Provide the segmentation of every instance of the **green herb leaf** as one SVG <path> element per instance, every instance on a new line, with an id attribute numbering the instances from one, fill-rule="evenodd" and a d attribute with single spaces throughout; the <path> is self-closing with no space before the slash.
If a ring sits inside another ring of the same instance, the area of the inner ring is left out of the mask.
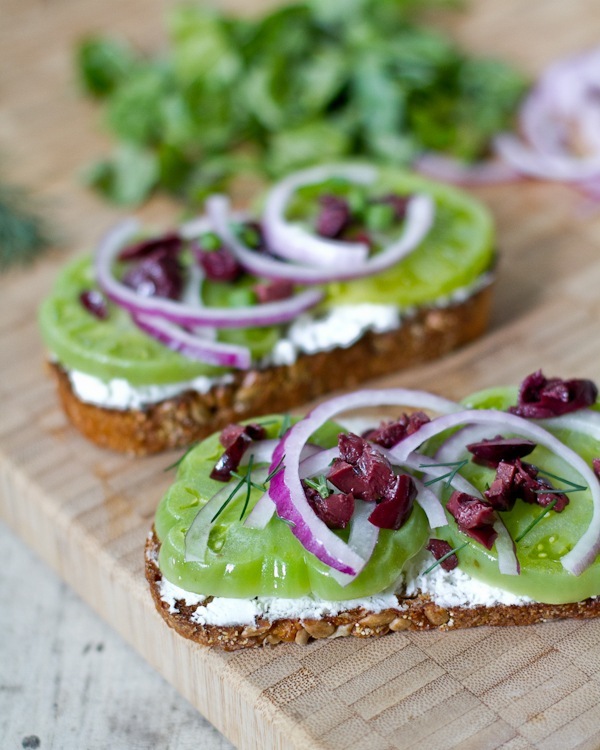
<path id="1" fill-rule="evenodd" d="M 50 231 L 43 219 L 37 214 L 30 197 L 25 190 L 0 183 L 0 272 L 6 271 L 9 267 L 29 265 L 51 246 L 51 240 Z"/>

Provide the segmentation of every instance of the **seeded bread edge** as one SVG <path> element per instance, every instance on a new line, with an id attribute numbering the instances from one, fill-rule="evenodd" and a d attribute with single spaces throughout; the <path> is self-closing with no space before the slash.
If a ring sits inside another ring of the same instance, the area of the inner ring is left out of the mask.
<path id="1" fill-rule="evenodd" d="M 50 370 L 56 378 L 60 400 L 65 411 L 74 426 L 89 439 L 100 446 L 135 455 L 145 455 L 188 445 L 204 438 L 228 424 L 268 413 L 284 412 L 332 391 L 353 388 L 370 379 L 404 369 L 441 356 L 483 334 L 490 316 L 492 288 L 491 282 L 462 302 L 443 307 L 420 307 L 396 329 L 382 333 L 368 332 L 351 346 L 299 357 L 294 364 L 235 373 L 233 382 L 216 385 L 205 394 L 190 391 L 142 409 L 116 410 L 82 402 L 73 391 L 67 373 L 58 363 L 49 363 Z"/>
<path id="2" fill-rule="evenodd" d="M 313 640 L 352 636 L 361 638 L 376 637 L 395 632 L 439 629 L 445 631 L 482 626 L 517 626 L 530 625 L 558 619 L 588 619 L 600 616 L 600 597 L 590 598 L 581 602 L 557 605 L 537 603 L 513 605 L 442 607 L 434 603 L 427 594 L 409 598 L 398 597 L 398 606 L 373 613 L 361 607 L 318 619 L 303 619 L 293 618 L 271 621 L 264 619 L 249 625 L 226 626 L 202 625 L 192 619 L 197 606 L 187 606 L 183 600 L 176 601 L 177 612 L 170 612 L 168 604 L 161 599 L 160 586 L 162 575 L 157 563 L 160 543 L 153 528 L 147 539 L 145 551 L 145 572 L 157 610 L 169 626 L 181 635 L 202 645 L 231 651 L 260 646 L 275 645 L 282 642 L 304 645 Z"/>

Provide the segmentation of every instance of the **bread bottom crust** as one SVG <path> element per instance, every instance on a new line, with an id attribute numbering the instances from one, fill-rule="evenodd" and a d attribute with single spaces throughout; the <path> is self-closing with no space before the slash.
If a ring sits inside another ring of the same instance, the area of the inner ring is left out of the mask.
<path id="1" fill-rule="evenodd" d="M 463 301 L 446 307 L 420 308 L 395 330 L 382 333 L 368 332 L 351 346 L 299 357 L 294 364 L 234 373 L 232 382 L 216 385 L 205 394 L 190 391 L 142 409 L 121 410 L 105 408 L 81 401 L 74 393 L 67 373 L 59 364 L 51 363 L 50 368 L 56 377 L 61 403 L 70 420 L 86 437 L 100 446 L 135 455 L 144 455 L 188 445 L 204 438 L 230 423 L 270 413 L 283 412 L 335 390 L 355 387 L 367 380 L 435 359 L 476 338 L 485 331 L 490 315 L 492 285 L 490 284 Z"/>
<path id="2" fill-rule="evenodd" d="M 170 612 L 168 603 L 161 599 L 160 586 L 162 576 L 157 563 L 160 543 L 153 529 L 147 540 L 145 572 L 156 607 L 168 625 L 181 635 L 203 645 L 230 651 L 283 642 L 294 642 L 303 646 L 313 639 L 333 638 L 351 636 L 362 638 L 382 636 L 391 632 L 439 629 L 443 631 L 482 626 L 514 626 L 529 625 L 556 619 L 587 619 L 600 616 L 600 597 L 590 598 L 581 602 L 557 605 L 534 603 L 520 605 L 466 606 L 445 608 L 436 604 L 426 595 L 419 595 L 413 598 L 398 597 L 398 607 L 376 612 L 370 612 L 360 607 L 316 620 L 294 618 L 274 620 L 257 620 L 254 624 L 233 626 L 202 625 L 191 619 L 198 605 L 188 606 L 182 599 L 176 602 L 177 612 Z"/>

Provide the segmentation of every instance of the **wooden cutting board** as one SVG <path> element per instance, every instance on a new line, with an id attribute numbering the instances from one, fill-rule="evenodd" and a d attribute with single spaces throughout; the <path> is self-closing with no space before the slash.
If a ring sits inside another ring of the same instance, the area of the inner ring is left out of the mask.
<path id="1" fill-rule="evenodd" d="M 143 578 L 143 545 L 157 502 L 171 479 L 163 470 L 173 455 L 134 460 L 94 448 L 77 435 L 62 416 L 43 368 L 43 353 L 35 322 L 35 309 L 65 257 L 89 245 L 118 215 L 79 186 L 76 172 L 107 149 L 107 139 L 99 132 L 97 111 L 78 97 L 72 80 L 71 53 L 74 40 L 86 32 L 104 30 L 126 34 L 144 48 L 162 44 L 160 0 L 106 0 L 102 4 L 84 0 L 0 0 L 0 93 L 0 147 L 4 177 L 32 185 L 62 233 L 63 251 L 25 272 L 12 272 L 0 281 L 0 513 L 5 520 L 103 617 L 238 747 L 376 750 L 419 747 L 522 750 L 600 747 L 600 622 L 562 622 L 518 629 L 478 629 L 464 632 L 398 634 L 375 640 L 340 639 L 302 647 L 288 645 L 229 655 L 200 648 L 172 633 L 156 613 Z M 378 382 L 431 389 L 458 398 L 477 388 L 517 381 L 540 366 L 549 374 L 600 378 L 600 338 L 598 332 L 600 273 L 600 209 L 590 206 L 575 192 L 557 185 L 523 184 L 479 191 L 496 216 L 502 257 L 492 328 L 488 337 L 436 364 Z M 556 56 L 591 46 L 600 36 L 600 9 L 596 0 L 503 0 L 479 0 L 462 20 L 451 22 L 457 35 L 473 49 L 510 58 L 534 75 Z M 157 224 L 177 215 L 174 206 L 157 200 L 139 213 Z"/>

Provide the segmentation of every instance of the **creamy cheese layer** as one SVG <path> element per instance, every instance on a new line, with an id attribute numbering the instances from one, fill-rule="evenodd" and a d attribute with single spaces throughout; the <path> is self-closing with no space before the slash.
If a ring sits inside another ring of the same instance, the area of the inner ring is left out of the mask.
<path id="1" fill-rule="evenodd" d="M 272 622 L 284 618 L 305 619 L 318 619 L 356 608 L 361 608 L 375 613 L 392 608 L 402 609 L 394 592 L 384 592 L 374 596 L 342 601 L 328 601 L 310 596 L 293 599 L 270 597 L 259 597 L 248 599 L 216 597 L 204 605 L 207 597 L 188 592 L 163 579 L 160 584 L 161 599 L 168 605 L 170 613 L 177 613 L 177 601 L 183 600 L 187 606 L 198 606 L 190 619 L 201 625 L 230 626 L 253 624 L 257 619 L 265 619 Z M 515 595 L 472 578 L 457 568 L 448 572 L 438 566 L 426 576 L 422 571 L 431 565 L 431 555 L 423 552 L 414 559 L 405 572 L 404 580 L 398 588 L 398 593 L 409 597 L 419 594 L 428 594 L 434 603 L 444 608 L 504 605 L 521 605 L 534 602 L 529 597 Z"/>
<path id="2" fill-rule="evenodd" d="M 255 363 L 257 369 L 275 365 L 292 365 L 301 354 L 315 354 L 319 352 L 350 347 L 368 332 L 382 333 L 400 328 L 403 318 L 413 314 L 417 309 L 401 309 L 394 305 L 358 304 L 336 306 L 323 313 L 317 314 L 305 313 L 288 326 L 285 333 L 268 356 Z M 188 390 L 206 394 L 213 386 L 232 382 L 234 376 L 230 374 L 214 378 L 201 376 L 191 380 L 162 385 L 132 386 L 127 380 L 119 378 L 105 381 L 86 373 L 66 368 L 74 394 L 81 401 L 102 407 L 121 410 L 136 409 L 174 397 Z M 490 283 L 493 275 L 489 273 L 481 276 L 475 283 L 457 290 L 430 306 L 440 308 L 463 302 Z"/>

